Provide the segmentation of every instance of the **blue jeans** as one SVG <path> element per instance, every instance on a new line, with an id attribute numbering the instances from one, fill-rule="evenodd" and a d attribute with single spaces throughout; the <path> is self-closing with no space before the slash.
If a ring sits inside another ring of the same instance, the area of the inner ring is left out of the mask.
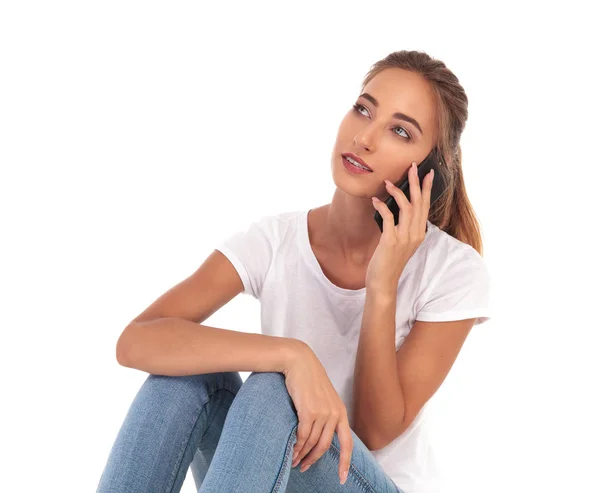
<path id="1" fill-rule="evenodd" d="M 338 473 L 340 445 L 336 431 L 329 449 L 306 472 L 300 473 L 300 466 L 291 469 L 293 447 L 297 440 L 296 433 L 298 422 L 296 409 L 286 387 L 284 374 L 275 372 L 251 373 L 244 383 L 237 371 L 186 376 L 163 376 L 150 374 L 136 395 L 117 435 L 98 485 L 97 493 L 164 493 L 179 492 L 190 467 L 199 493 L 289 493 L 338 492 L 403 493 L 384 472 L 366 446 L 352 430 L 353 446 L 351 464 L 346 484 L 340 485 Z"/>

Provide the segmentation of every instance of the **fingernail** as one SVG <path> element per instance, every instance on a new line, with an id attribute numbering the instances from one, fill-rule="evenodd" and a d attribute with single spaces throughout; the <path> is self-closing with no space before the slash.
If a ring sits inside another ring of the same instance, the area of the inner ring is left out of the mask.
<path id="1" fill-rule="evenodd" d="M 413 171 L 416 171 L 416 162 L 413 161 L 412 163 L 412 167 Z"/>
<path id="2" fill-rule="evenodd" d="M 306 472 L 310 467 L 310 465 L 306 466 L 302 466 L 304 467 L 300 469 L 300 472 Z"/>
<path id="3" fill-rule="evenodd" d="M 299 453 L 299 451 L 296 451 L 293 456 L 293 460 L 295 460 L 297 457 Z"/>
<path id="4" fill-rule="evenodd" d="M 349 471 L 344 471 L 343 475 L 342 476 L 342 480 L 341 484 L 345 484 L 346 480 L 347 480 L 348 472 Z"/>

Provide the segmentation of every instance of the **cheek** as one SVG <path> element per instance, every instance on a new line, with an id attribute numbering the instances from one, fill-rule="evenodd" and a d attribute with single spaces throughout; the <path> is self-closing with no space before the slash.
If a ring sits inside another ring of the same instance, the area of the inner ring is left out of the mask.
<path id="1" fill-rule="evenodd" d="M 397 186 L 398 182 L 402 182 L 408 178 L 408 173 L 409 169 L 403 171 L 399 173 L 398 170 L 397 166 L 390 170 L 389 176 L 393 177 L 388 179 L 392 180 Z"/>
<path id="2" fill-rule="evenodd" d="M 342 120 L 338 128 L 338 132 L 337 136 L 338 140 L 341 140 L 351 138 L 356 131 L 356 123 L 350 114 L 347 114 Z"/>

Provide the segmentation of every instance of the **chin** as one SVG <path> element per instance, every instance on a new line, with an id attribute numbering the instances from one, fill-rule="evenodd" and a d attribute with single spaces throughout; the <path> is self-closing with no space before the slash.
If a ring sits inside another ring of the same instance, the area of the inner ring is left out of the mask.
<path id="1" fill-rule="evenodd" d="M 369 189 L 370 187 L 365 184 L 361 184 L 357 181 L 351 179 L 353 178 L 344 171 L 346 170 L 332 169 L 332 178 L 336 188 L 342 191 L 346 194 L 357 198 L 370 199 L 371 195 Z M 376 191 L 372 193 L 375 195 Z"/>

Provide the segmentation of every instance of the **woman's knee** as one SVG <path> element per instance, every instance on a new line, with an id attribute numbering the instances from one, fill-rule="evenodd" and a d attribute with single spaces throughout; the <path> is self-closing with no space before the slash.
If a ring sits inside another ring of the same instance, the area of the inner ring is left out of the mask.
<path id="1" fill-rule="evenodd" d="M 253 372 L 248 377 L 245 384 L 253 389 L 258 390 L 265 396 L 270 396 L 274 398 L 285 398 L 289 396 L 285 382 L 285 376 L 279 372 Z"/>
<path id="2" fill-rule="evenodd" d="M 295 408 L 286 386 L 285 377 L 282 373 L 276 372 L 253 372 L 248 377 L 236 398 L 236 401 L 240 401 L 246 410 L 253 409 L 259 413 L 263 410 L 269 413 L 276 408 L 283 416 L 287 415 L 291 418 L 296 418 Z"/>
<path id="3" fill-rule="evenodd" d="M 140 389 L 140 394 L 145 398 L 152 399 L 159 402 L 171 402 L 199 404 L 205 404 L 212 394 L 219 390 L 227 390 L 236 395 L 242 385 L 242 381 L 238 372 L 214 372 L 216 373 L 201 374 L 182 376 L 171 376 L 150 374 Z"/>

